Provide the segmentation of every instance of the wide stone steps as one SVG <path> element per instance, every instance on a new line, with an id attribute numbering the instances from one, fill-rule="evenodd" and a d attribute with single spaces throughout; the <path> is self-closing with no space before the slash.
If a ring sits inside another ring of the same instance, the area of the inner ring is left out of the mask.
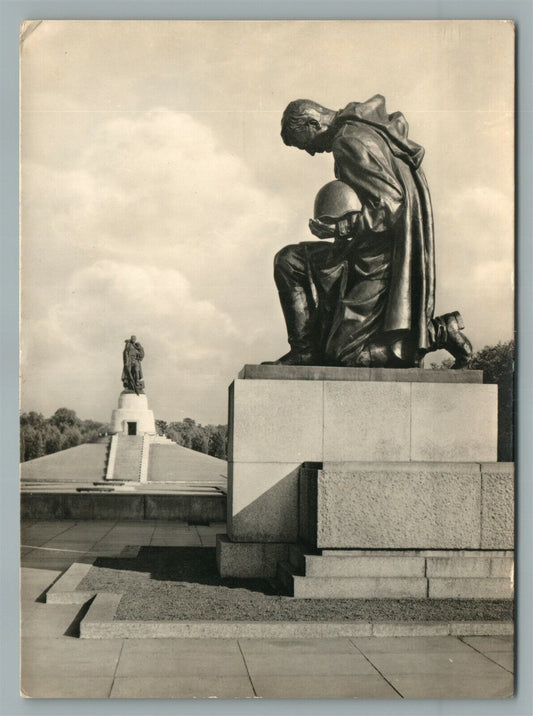
<path id="1" fill-rule="evenodd" d="M 140 476 L 141 460 L 143 439 L 142 435 L 131 436 L 125 435 L 118 435 L 118 439 L 113 476 L 113 480 L 127 480 L 140 481 Z"/>
<path id="2" fill-rule="evenodd" d="M 277 578 L 284 591 L 295 598 L 365 598 L 422 599 L 426 598 L 445 599 L 511 599 L 513 595 L 513 556 L 511 551 L 391 550 L 335 550 L 313 551 L 299 545 L 292 545 L 289 551 L 289 561 L 279 562 L 277 566 Z"/>

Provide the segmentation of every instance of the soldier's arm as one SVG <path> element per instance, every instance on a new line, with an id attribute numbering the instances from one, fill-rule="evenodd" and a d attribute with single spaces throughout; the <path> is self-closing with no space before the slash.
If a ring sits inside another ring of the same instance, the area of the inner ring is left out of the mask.
<path id="1" fill-rule="evenodd" d="M 362 233 L 373 232 L 383 232 L 393 227 L 403 213 L 404 203 L 404 192 L 402 186 L 394 174 L 382 159 L 378 148 L 374 151 L 356 137 L 340 135 L 333 144 L 333 153 L 335 158 L 337 178 L 348 184 L 355 190 L 362 204 L 362 209 L 352 215 L 349 225 L 345 229 L 345 235 L 356 237 Z"/>

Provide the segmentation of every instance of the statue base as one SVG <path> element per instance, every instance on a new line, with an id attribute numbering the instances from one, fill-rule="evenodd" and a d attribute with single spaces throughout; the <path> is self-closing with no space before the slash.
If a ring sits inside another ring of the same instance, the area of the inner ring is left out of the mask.
<path id="1" fill-rule="evenodd" d="M 129 390 L 123 390 L 119 397 L 118 408 L 113 410 L 111 420 L 111 434 L 122 433 L 128 435 L 139 435 L 146 434 L 155 435 L 156 431 L 154 416 L 152 411 L 148 409 L 148 405 L 147 396 L 143 393 L 138 395 Z"/>
<path id="2" fill-rule="evenodd" d="M 513 531 L 513 465 L 497 463 L 497 386 L 483 384 L 481 371 L 436 371 L 420 369 L 390 369 L 263 365 L 245 366 L 229 389 L 228 502 L 228 536 L 217 540 L 218 571 L 225 577 L 276 577 L 293 596 L 305 598 L 445 598 L 510 598 L 512 591 Z M 430 561 L 430 552 L 438 550 L 439 564 Z M 382 558 L 373 564 L 376 549 Z"/>

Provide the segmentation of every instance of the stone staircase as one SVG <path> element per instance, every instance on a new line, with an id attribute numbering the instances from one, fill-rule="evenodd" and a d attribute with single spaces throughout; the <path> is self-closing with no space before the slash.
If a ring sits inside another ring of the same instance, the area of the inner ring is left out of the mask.
<path id="1" fill-rule="evenodd" d="M 289 560 L 277 564 L 277 579 L 286 593 L 296 598 L 347 598 L 352 599 L 383 598 L 399 599 L 454 598 L 511 599 L 513 595 L 513 552 L 504 550 L 463 551 L 411 550 L 314 550 L 301 544 L 294 544 L 289 549 Z"/>
<path id="2" fill-rule="evenodd" d="M 141 465 L 143 442 L 143 435 L 138 435 L 132 436 L 121 434 L 116 434 L 117 443 L 114 467 L 112 478 L 113 480 L 136 481 L 140 481 L 141 473 Z"/>

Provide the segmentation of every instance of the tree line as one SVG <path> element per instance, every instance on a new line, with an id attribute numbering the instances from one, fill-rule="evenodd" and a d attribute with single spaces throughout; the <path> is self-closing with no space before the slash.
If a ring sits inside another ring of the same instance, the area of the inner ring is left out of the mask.
<path id="1" fill-rule="evenodd" d="M 80 420 L 73 409 L 58 408 L 51 417 L 46 418 L 40 413 L 33 411 L 20 414 L 20 461 L 22 462 L 47 455 L 85 443 L 92 443 L 109 434 L 110 425 L 92 420 Z M 201 425 L 189 417 L 181 422 L 171 422 L 156 420 L 157 433 L 165 436 L 182 446 L 222 459 L 227 459 L 227 425 Z"/>
<path id="2" fill-rule="evenodd" d="M 186 418 L 180 422 L 168 422 L 161 420 L 156 420 L 156 429 L 159 434 L 163 435 L 184 447 L 191 449 L 225 460 L 227 457 L 227 425 L 208 425 L 204 426 L 196 422 L 190 418 Z"/>
<path id="3" fill-rule="evenodd" d="M 46 418 L 40 413 L 32 411 L 20 415 L 20 458 L 21 462 L 37 458 L 85 443 L 95 442 L 108 431 L 108 426 L 104 423 L 92 420 L 82 420 L 78 418 L 74 410 L 62 407 L 58 409 L 51 417 Z"/>

